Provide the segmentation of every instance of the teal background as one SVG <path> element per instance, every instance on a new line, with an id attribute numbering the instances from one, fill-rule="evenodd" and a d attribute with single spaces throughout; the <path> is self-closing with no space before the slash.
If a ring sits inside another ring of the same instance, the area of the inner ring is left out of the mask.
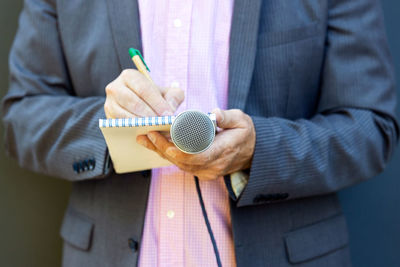
<path id="1" fill-rule="evenodd" d="M 52 267 L 61 265 L 61 256 L 62 243 L 59 234 L 59 229 L 67 202 L 71 184 L 65 181 L 40 175 L 21 169 L 15 161 L 6 157 L 3 142 L 3 126 L 0 122 L 0 225 L 0 267 Z M 0 98 L 6 93 L 8 85 L 8 54 L 16 31 L 18 15 L 22 7 L 22 0 L 0 0 Z"/>
<path id="2" fill-rule="evenodd" d="M 368 181 L 340 192 L 340 197 L 342 204 L 344 213 L 346 214 L 350 235 L 350 244 L 352 259 L 354 267 L 400 267 L 400 154 L 399 147 L 384 173 Z M 399 80 L 400 62 L 400 37 L 399 33 L 400 19 L 400 1 L 396 0 L 383 0 L 382 3 L 384 9 L 386 29 L 398 80 Z M 400 103 L 399 86 L 397 84 L 397 94 L 398 103 Z M 399 118 L 400 110 L 398 104 L 397 109 L 397 114 Z"/>
<path id="3" fill-rule="evenodd" d="M 2 144 L 0 150 L 0 266 L 10 266 L 17 267 L 21 266 L 41 267 L 60 266 L 62 244 L 58 233 L 64 211 L 71 188 L 71 184 L 65 181 L 36 174 L 20 169 L 15 161 L 7 158 Z M 347 216 L 350 234 L 352 259 L 354 267 L 373 267 L 378 266 L 393 267 L 400 266 L 400 154 L 397 152 L 384 173 L 371 180 L 339 192 L 344 212 Z M 8 85 L 8 68 L 7 64 L 8 54 L 17 26 L 17 18 L 22 6 L 22 0 L 0 0 L 0 98 L 6 93 Z M 400 70 L 400 37 L 398 29 L 400 25 L 400 2 L 396 0 L 383 0 L 387 32 L 396 70 Z M 3 128 L 0 124 L 0 137 L 3 141 Z"/>

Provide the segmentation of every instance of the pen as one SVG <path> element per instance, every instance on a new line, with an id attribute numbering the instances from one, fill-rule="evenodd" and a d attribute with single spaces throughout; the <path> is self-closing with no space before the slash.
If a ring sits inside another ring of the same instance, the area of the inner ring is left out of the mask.
<path id="1" fill-rule="evenodd" d="M 132 60 L 139 72 L 141 72 L 149 81 L 153 82 L 153 80 L 151 78 L 149 73 L 150 71 L 138 49 L 130 48 L 129 51 L 130 57 L 131 55 Z"/>

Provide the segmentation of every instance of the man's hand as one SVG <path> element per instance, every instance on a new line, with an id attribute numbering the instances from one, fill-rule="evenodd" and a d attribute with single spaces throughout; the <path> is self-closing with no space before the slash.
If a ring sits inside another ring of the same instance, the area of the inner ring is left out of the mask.
<path id="1" fill-rule="evenodd" d="M 250 167 L 254 151 L 256 136 L 254 126 L 251 118 L 240 110 L 230 110 L 224 111 L 217 109 L 212 112 L 216 114 L 218 128 L 224 129 L 217 134 L 213 143 L 209 149 L 199 154 L 191 155 L 180 151 L 173 143 L 168 141 L 164 136 L 157 132 L 150 132 L 147 136 L 143 135 L 137 137 L 137 142 L 142 145 L 154 151 L 177 166 L 182 170 L 190 173 L 202 180 L 212 180 L 222 176 L 246 169 Z"/>
<path id="2" fill-rule="evenodd" d="M 107 118 L 123 118 L 136 117 L 157 116 L 172 115 L 184 99 L 184 92 L 178 88 L 162 88 L 157 86 L 146 78 L 139 71 L 132 69 L 126 69 L 121 73 L 119 77 L 105 87 L 106 95 L 106 100 L 104 106 L 105 113 Z"/>

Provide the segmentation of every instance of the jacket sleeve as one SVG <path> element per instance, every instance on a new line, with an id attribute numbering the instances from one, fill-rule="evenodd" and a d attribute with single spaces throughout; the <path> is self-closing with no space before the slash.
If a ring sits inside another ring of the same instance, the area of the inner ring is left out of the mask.
<path id="1" fill-rule="evenodd" d="M 5 129 L 5 144 L 7 153 L 18 160 L 20 166 L 38 172 L 74 181 L 85 179 L 105 177 L 109 171 L 107 147 L 98 126 L 98 118 L 104 118 L 103 105 L 105 100 L 104 96 L 98 96 L 81 98 L 76 95 L 71 84 L 57 28 L 57 16 L 54 4 L 49 0 L 39 0 L 37 1 L 25 1 L 25 5 L 20 17 L 19 28 L 9 57 L 10 77 L 10 86 L 8 94 L 4 97 L 2 105 L 2 112 Z"/>
<path id="2" fill-rule="evenodd" d="M 331 0 L 328 12 L 328 22 L 324 63 L 322 71 L 319 106 L 317 114 L 309 119 L 300 119 L 293 121 L 281 118 L 252 117 L 256 131 L 256 145 L 248 184 L 237 202 L 237 206 L 244 206 L 292 199 L 330 193 L 334 192 L 370 178 L 381 172 L 390 158 L 397 142 L 399 130 L 395 117 L 396 97 L 394 83 L 394 72 L 386 40 L 382 13 L 379 1 L 371 0 Z"/>

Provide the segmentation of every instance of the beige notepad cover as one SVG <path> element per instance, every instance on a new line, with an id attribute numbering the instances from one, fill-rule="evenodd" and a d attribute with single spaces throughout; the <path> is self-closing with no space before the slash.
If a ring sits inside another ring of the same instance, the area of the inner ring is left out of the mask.
<path id="1" fill-rule="evenodd" d="M 106 141 L 114 168 L 117 173 L 125 173 L 144 170 L 172 165 L 172 163 L 164 159 L 154 152 L 144 147 L 136 142 L 136 137 L 139 135 L 143 135 L 151 131 L 166 131 L 168 132 L 175 116 L 167 116 L 163 117 L 132 118 L 126 119 L 99 119 L 99 126 Z"/>

